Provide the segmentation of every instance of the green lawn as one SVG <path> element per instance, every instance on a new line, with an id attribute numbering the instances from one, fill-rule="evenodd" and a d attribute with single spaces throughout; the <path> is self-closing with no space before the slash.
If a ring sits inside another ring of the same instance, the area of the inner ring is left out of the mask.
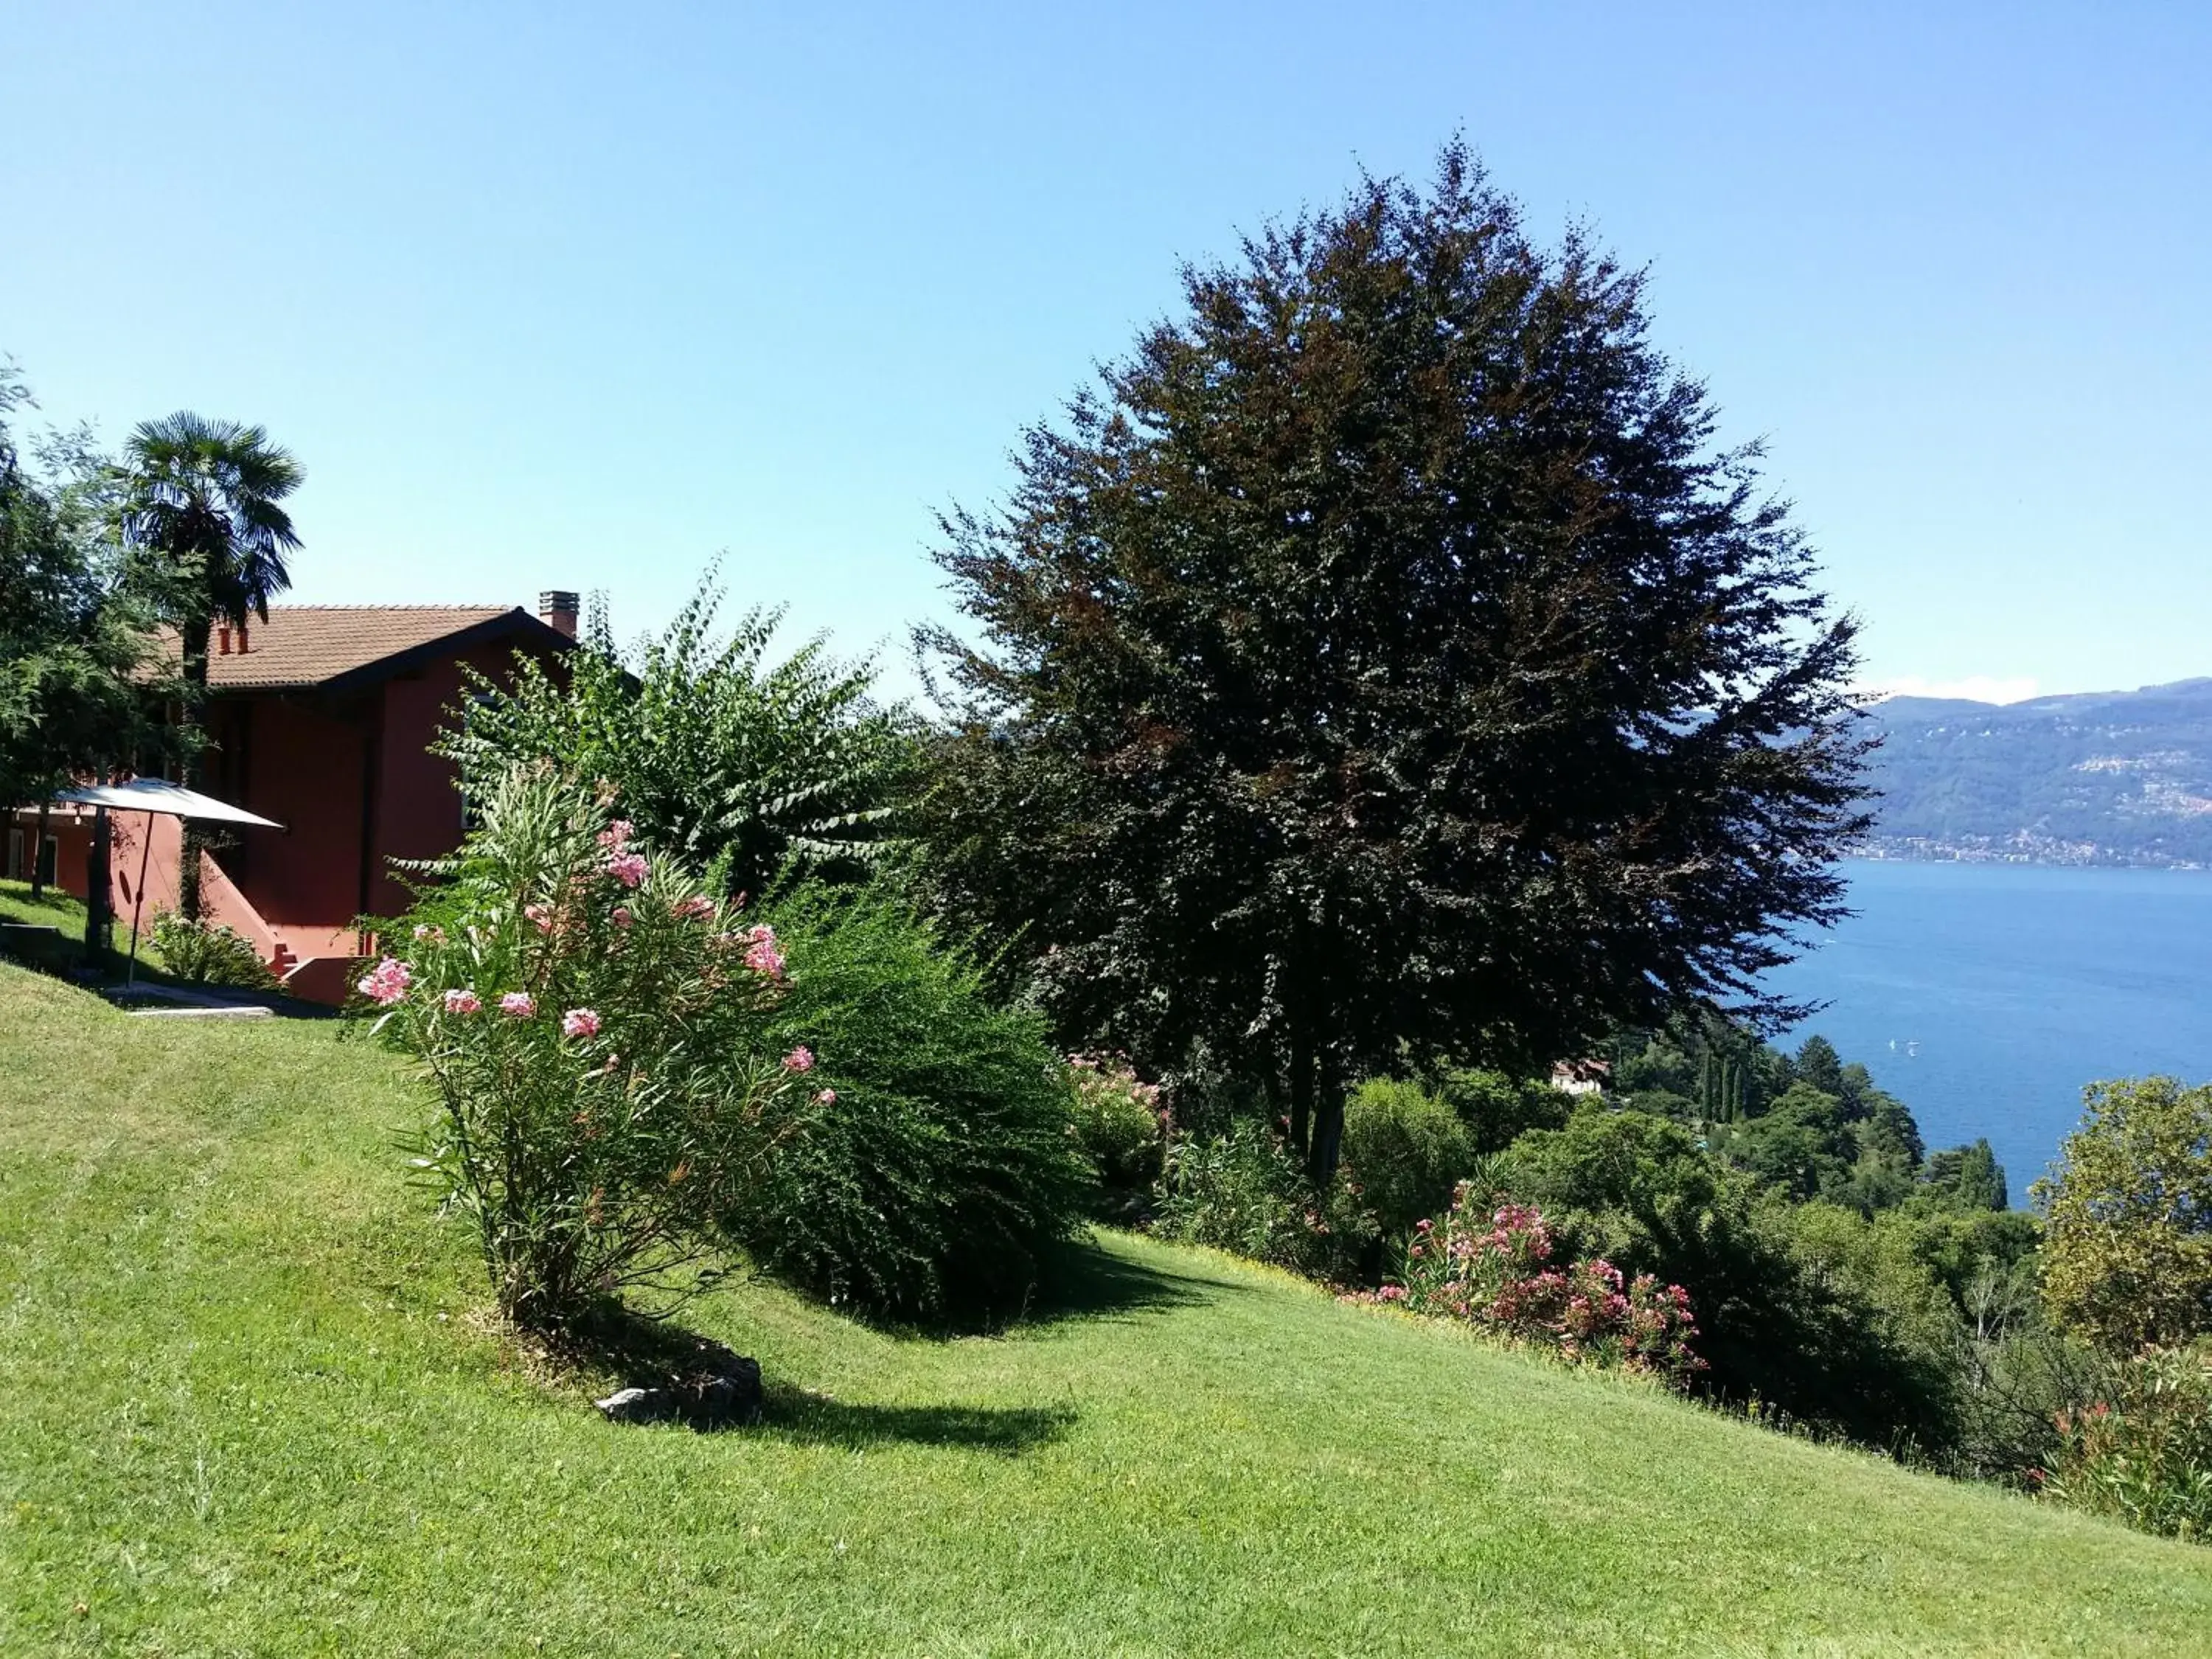
<path id="1" fill-rule="evenodd" d="M 52 981 L 0 967 L 0 1654 L 817 1654 L 2195 1653 L 2212 1652 L 2212 1553 L 1748 1429 L 1629 1383 L 1571 1375 L 1430 1328 L 1340 1306 L 1301 1285 L 1218 1258 L 1116 1236 L 1102 1244 L 1094 1308 L 998 1339 L 909 1340 L 871 1332 L 763 1285 L 726 1291 L 692 1310 L 692 1323 L 760 1358 L 781 1396 L 768 1426 L 712 1435 L 611 1427 L 487 1331 L 466 1243 L 428 1213 L 392 1141 L 416 1111 L 398 1065 L 325 1024 L 137 1021 Z"/>
<path id="2" fill-rule="evenodd" d="M 0 878 L 0 921 L 58 927 L 65 936 L 81 939 L 85 923 L 83 903 L 49 885 L 36 903 L 32 901 L 28 882 Z"/>

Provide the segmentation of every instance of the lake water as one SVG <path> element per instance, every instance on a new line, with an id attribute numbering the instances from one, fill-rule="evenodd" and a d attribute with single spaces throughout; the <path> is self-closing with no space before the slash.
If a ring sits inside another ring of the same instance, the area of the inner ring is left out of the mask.
<path id="1" fill-rule="evenodd" d="M 2193 1083 L 2212 1079 L 2212 873 L 1861 860 L 1847 866 L 1854 915 L 1802 958 L 1772 975 L 1771 984 L 1790 998 L 1829 1004 L 1785 1041 L 1818 1030 L 1912 1109 L 1930 1149 L 1987 1137 L 2006 1170 L 2016 1206 L 2080 1119 L 2081 1085 L 2110 1076 L 2165 1073 Z"/>

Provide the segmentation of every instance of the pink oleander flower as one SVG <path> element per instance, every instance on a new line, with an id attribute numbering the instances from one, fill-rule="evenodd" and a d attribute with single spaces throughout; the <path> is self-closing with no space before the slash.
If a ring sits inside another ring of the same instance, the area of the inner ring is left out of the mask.
<path id="1" fill-rule="evenodd" d="M 537 1010 L 534 997 L 526 992 L 516 991 L 504 994 L 500 1000 L 500 1009 L 502 1013 L 512 1018 L 526 1018 L 532 1017 Z"/>
<path id="2" fill-rule="evenodd" d="M 443 994 L 443 1006 L 449 1015 L 471 1015 L 480 1012 L 483 1005 L 478 996 L 471 989 L 462 988 L 447 990 Z"/>
<path id="3" fill-rule="evenodd" d="M 633 914 L 627 906 L 617 905 L 611 912 L 611 920 L 617 928 L 627 930 L 632 927 L 635 920 Z"/>
<path id="4" fill-rule="evenodd" d="M 563 1035 L 571 1038 L 586 1038 L 595 1036 L 600 1029 L 600 1018 L 595 1011 L 588 1008 L 579 1008 L 568 1011 L 563 1016 L 562 1024 Z"/>
<path id="5" fill-rule="evenodd" d="M 524 915 L 540 933 L 550 933 L 553 927 L 552 914 L 549 907 L 542 903 L 532 903 L 525 906 Z"/>
<path id="6" fill-rule="evenodd" d="M 411 980 L 410 971 L 404 963 L 386 955 L 358 983 L 357 988 L 365 997 L 382 1006 L 389 1006 L 403 999 Z"/>
<path id="7" fill-rule="evenodd" d="M 611 855 L 605 865 L 605 871 L 626 887 L 634 889 L 640 885 L 647 872 L 648 866 L 647 859 L 641 854 L 619 850 Z"/>
<path id="8" fill-rule="evenodd" d="M 634 824 L 627 820 L 616 820 L 597 837 L 599 845 L 615 854 L 623 853 L 635 833 Z"/>
<path id="9" fill-rule="evenodd" d="M 815 1103 L 824 1106 L 834 1104 L 838 1097 L 836 1091 L 832 1088 L 823 1088 L 814 1096 Z"/>
<path id="10" fill-rule="evenodd" d="M 714 901 L 703 896 L 693 896 L 684 900 L 674 907 L 674 913 L 678 917 L 687 919 L 710 916 L 715 913 Z"/>
<path id="11" fill-rule="evenodd" d="M 442 928 L 427 924 L 418 924 L 413 928 L 412 936 L 416 940 L 441 945 L 447 942 L 447 937 Z"/>
<path id="12" fill-rule="evenodd" d="M 811 1070 L 815 1065 L 815 1057 L 810 1048 L 802 1044 L 796 1047 L 782 1059 L 782 1065 L 787 1070 L 799 1074 Z"/>

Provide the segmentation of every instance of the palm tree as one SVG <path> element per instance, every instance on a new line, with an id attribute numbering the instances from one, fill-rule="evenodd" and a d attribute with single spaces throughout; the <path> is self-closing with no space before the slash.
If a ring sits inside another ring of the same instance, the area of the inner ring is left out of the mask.
<path id="1" fill-rule="evenodd" d="M 285 556 L 301 544 L 281 502 L 301 483 L 304 471 L 289 452 L 270 443 L 264 428 L 181 412 L 137 426 L 125 446 L 123 528 L 137 578 L 180 636 L 185 725 L 196 732 L 204 730 L 210 639 L 217 621 L 243 628 L 250 612 L 266 622 L 270 599 L 290 586 Z M 200 836 L 187 819 L 179 873 L 179 908 L 191 920 L 200 916 Z M 201 743 L 189 740 L 185 749 L 185 784 L 196 788 L 202 780 Z"/>

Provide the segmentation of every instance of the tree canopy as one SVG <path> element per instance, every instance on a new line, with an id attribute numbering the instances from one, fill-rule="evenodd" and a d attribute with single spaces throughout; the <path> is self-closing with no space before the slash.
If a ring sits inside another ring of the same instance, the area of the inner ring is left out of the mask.
<path id="1" fill-rule="evenodd" d="M 0 366 L 0 810 L 40 800 L 80 775 L 126 764 L 151 738 L 143 670 L 144 614 L 119 586 L 112 548 L 104 539 L 98 487 L 105 469 L 82 434 L 58 439 L 47 466 L 27 466 L 8 417 L 31 400 L 13 372 Z"/>
<path id="2" fill-rule="evenodd" d="M 1024 433 L 1011 497 L 991 511 L 949 514 L 939 556 L 976 636 L 927 635 L 952 714 L 921 825 L 934 878 L 956 911 L 1024 940 L 1039 994 L 1071 1039 L 1125 1048 L 1167 1075 L 1222 1065 L 1287 1089 L 1292 1127 L 1319 1171 L 1334 1166 L 1345 1085 L 1415 1053 L 1523 1067 L 1574 1054 L 1613 1024 L 1716 1000 L 1755 1017 L 1784 1013 L 1758 975 L 1793 951 L 1783 930 L 1840 914 L 1832 859 L 1865 828 L 1849 684 L 1854 628 L 1814 589 L 1812 554 L 1784 503 L 1761 492 L 1756 447 L 1719 447 L 1708 393 L 1650 343 L 1643 278 L 1576 232 L 1542 249 L 1465 149 L 1451 146 L 1427 188 L 1368 179 L 1336 206 L 1267 228 L 1231 261 L 1185 270 L 1183 305 L 1051 422 Z"/>
<path id="3" fill-rule="evenodd" d="M 750 609 L 724 634 L 717 622 L 722 595 L 711 571 L 666 629 L 626 655 L 617 650 L 598 605 L 580 647 L 554 669 L 520 658 L 508 684 L 475 679 L 462 723 L 444 735 L 441 750 L 459 763 L 465 791 L 484 794 L 513 767 L 545 758 L 615 790 L 620 811 L 655 843 L 705 870 L 721 891 L 760 894 L 787 864 L 833 878 L 855 876 L 878 859 L 893 803 L 915 764 L 905 716 L 875 702 L 869 665 L 838 662 L 817 638 L 779 658 L 775 650 L 780 611 Z"/>
<path id="4" fill-rule="evenodd" d="M 2044 1297 L 2055 1319 L 2107 1349 L 2124 1353 L 2146 1345 L 2169 1345 L 2212 1334 L 2212 1084 L 2186 1089 L 2172 1079 L 2157 1077 L 2100 1083 L 2088 1087 L 2083 1123 L 2065 1142 L 2051 1175 L 2031 1188 L 2047 1223 L 2042 1263 Z"/>
<path id="5" fill-rule="evenodd" d="M 120 524 L 131 553 L 131 582 L 179 632 L 185 724 L 202 726 L 208 688 L 210 639 L 216 621 L 242 627 L 252 613 L 266 621 L 270 599 L 289 587 L 288 556 L 301 543 L 283 502 L 302 480 L 304 472 L 291 453 L 270 441 L 264 428 L 182 411 L 137 425 L 125 446 Z M 178 887 L 179 912 L 196 921 L 201 913 L 201 827 L 185 821 Z M 184 745 L 185 781 L 196 787 L 201 780 L 202 743 L 189 736 Z"/>

